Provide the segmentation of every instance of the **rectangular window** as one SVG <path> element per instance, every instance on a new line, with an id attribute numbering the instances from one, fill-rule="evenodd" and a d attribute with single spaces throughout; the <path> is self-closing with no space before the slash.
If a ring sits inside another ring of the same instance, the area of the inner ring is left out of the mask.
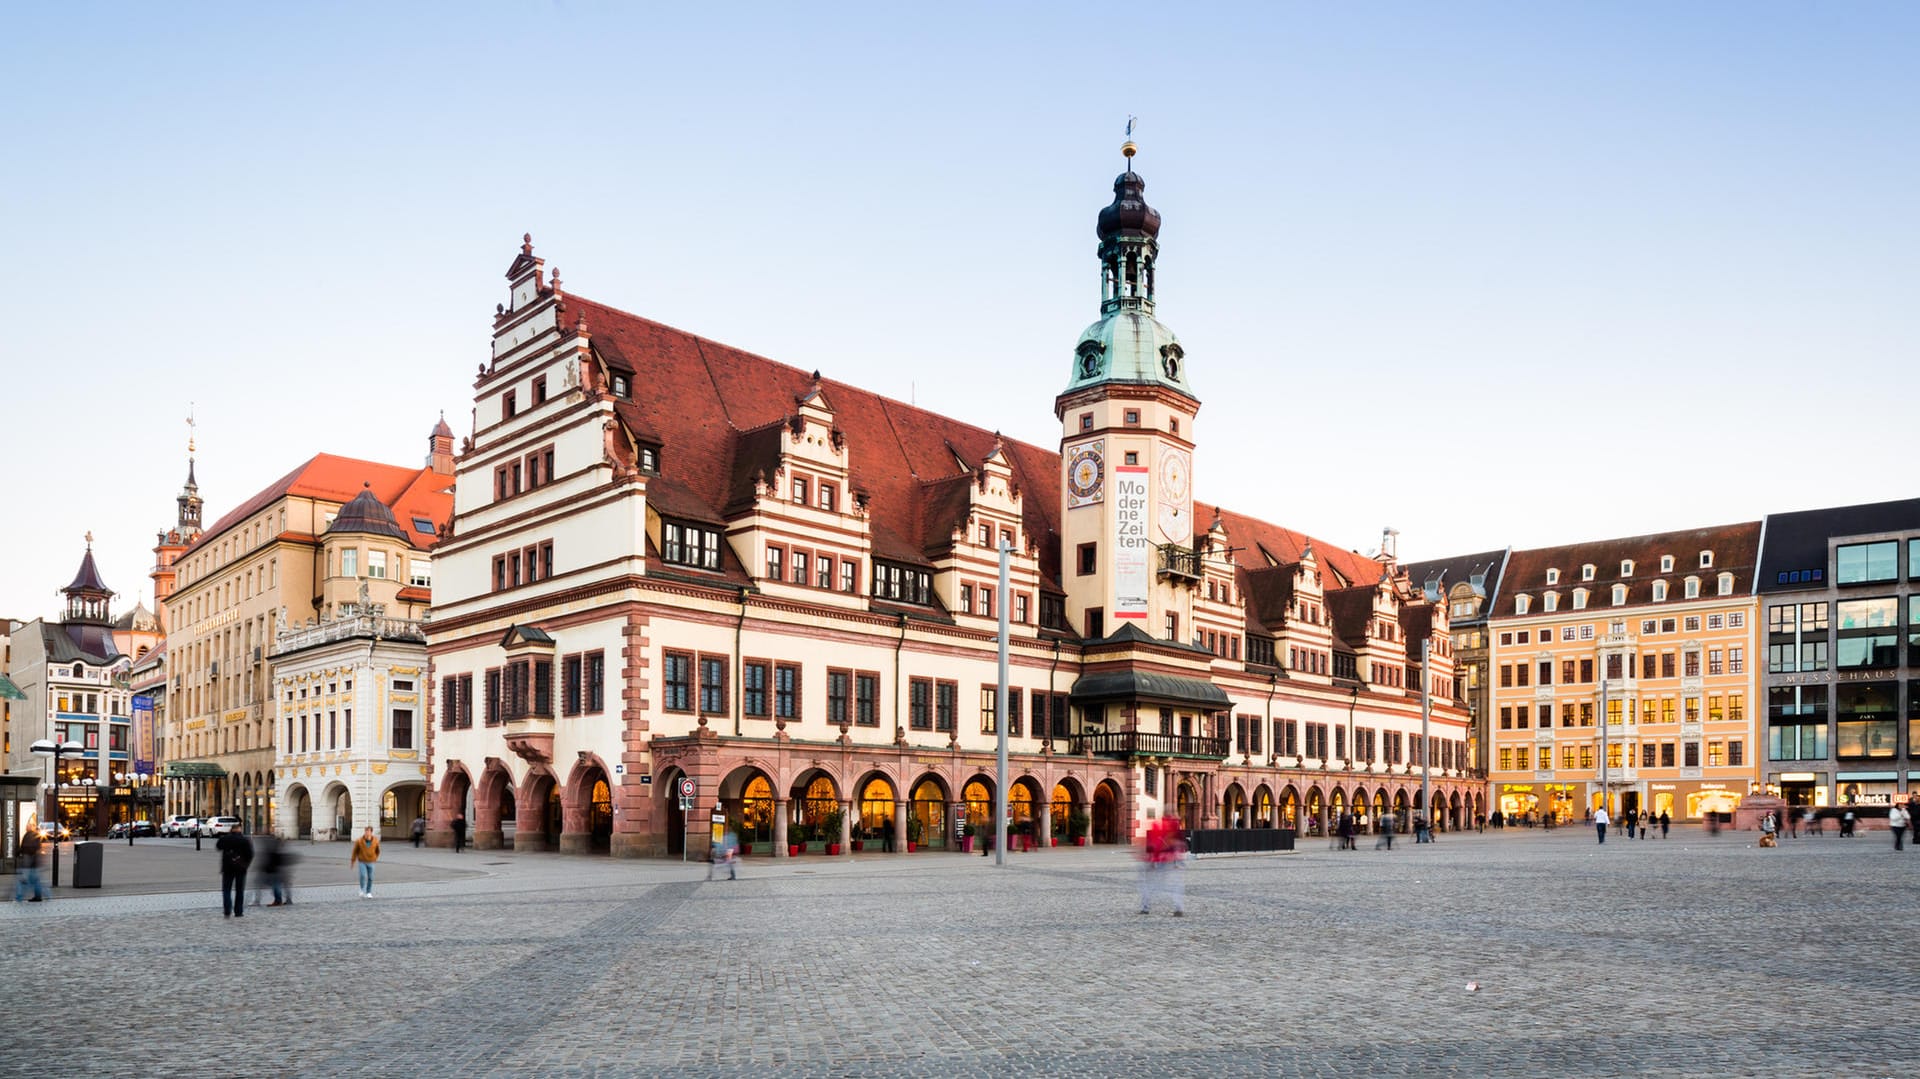
<path id="1" fill-rule="evenodd" d="M 796 584 L 805 585 L 809 583 L 809 555 L 803 551 L 795 550 L 791 553 L 792 573 L 792 581 Z"/>
<path id="2" fill-rule="evenodd" d="M 827 702 L 828 706 L 827 721 L 830 725 L 852 724 L 850 708 L 851 671 L 830 669 L 827 675 Z"/>
<path id="3" fill-rule="evenodd" d="M 796 504 L 803 506 L 809 504 L 809 481 L 803 477 L 796 477 L 792 479 L 791 488 L 792 501 Z"/>
<path id="4" fill-rule="evenodd" d="M 985 734 L 997 734 L 997 712 L 998 690 L 997 684 L 981 687 L 980 698 L 981 732 Z"/>
<path id="5" fill-rule="evenodd" d="M 800 669 L 797 665 L 777 663 L 774 668 L 774 695 L 775 717 L 795 721 L 801 719 L 800 688 Z"/>
<path id="6" fill-rule="evenodd" d="M 1840 670 L 1896 667 L 1899 663 L 1899 599 L 1894 597 L 1839 601 L 1835 606 L 1836 636 L 1835 667 Z"/>
<path id="7" fill-rule="evenodd" d="M 724 715 L 728 710 L 727 704 L 726 673 L 727 661 L 725 657 L 704 655 L 699 658 L 700 680 L 700 712 L 706 715 Z"/>
<path id="8" fill-rule="evenodd" d="M 1093 575 L 1097 570 L 1097 543 L 1084 543 L 1077 546 L 1077 575 L 1082 576 Z"/>
<path id="9" fill-rule="evenodd" d="M 766 661 L 746 660 L 742 662 L 742 709 L 744 715 L 763 718 L 769 715 L 768 697 L 769 665 Z"/>
<path id="10" fill-rule="evenodd" d="M 855 696 L 856 702 L 855 725 L 866 727 L 878 727 L 879 689 L 879 675 L 871 672 L 858 672 L 855 678 Z"/>
<path id="11" fill-rule="evenodd" d="M 963 583 L 959 586 L 958 603 L 960 613 L 972 614 L 974 610 L 974 593 L 972 585 Z"/>
<path id="12" fill-rule="evenodd" d="M 1007 697 L 1007 733 L 1009 738 L 1019 737 L 1022 732 L 1022 720 L 1021 709 L 1023 694 L 1018 688 L 1009 686 Z"/>
<path id="13" fill-rule="evenodd" d="M 832 512 L 837 506 L 837 489 L 833 484 L 822 482 L 818 486 L 818 508 Z"/>
<path id="14" fill-rule="evenodd" d="M 532 714 L 545 717 L 552 716 L 552 659 L 538 659 L 531 662 L 532 684 Z"/>
<path id="15" fill-rule="evenodd" d="M 485 726 L 498 726 L 503 720 L 501 704 L 501 671 L 497 668 L 485 671 L 485 705 L 486 711 Z"/>
<path id="16" fill-rule="evenodd" d="M 358 565 L 358 551 L 354 548 L 343 548 L 340 552 L 340 577 L 355 577 L 359 576 Z"/>
<path id="17" fill-rule="evenodd" d="M 1700 744 L 1696 741 L 1688 741 L 1683 744 L 1683 767 L 1696 768 L 1700 766 Z"/>
<path id="18" fill-rule="evenodd" d="M 765 550 L 765 578 L 772 580 L 784 580 L 784 563 L 785 553 L 783 548 L 769 545 Z"/>
<path id="19" fill-rule="evenodd" d="M 952 732 L 956 729 L 957 700 L 958 682 L 938 681 L 935 687 L 935 730 Z"/>
<path id="20" fill-rule="evenodd" d="M 1641 744 L 1641 767 L 1652 768 L 1656 766 L 1657 752 L 1657 745 L 1651 742 Z"/>
<path id="21" fill-rule="evenodd" d="M 1871 543 L 1841 545 L 1836 548 L 1835 559 L 1836 582 L 1842 585 L 1898 580 L 1898 540 L 1889 540 Z"/>
<path id="22" fill-rule="evenodd" d="M 409 708 L 394 708 L 391 714 L 391 748 L 404 750 L 412 749 L 414 744 L 413 733 L 413 710 Z"/>
<path id="23" fill-rule="evenodd" d="M 604 712 L 605 688 L 605 674 L 604 651 L 596 650 L 585 654 L 585 700 L 584 709 L 587 714 L 598 714 Z"/>
<path id="24" fill-rule="evenodd" d="M 693 656 L 687 653 L 667 652 L 663 657 L 664 695 L 663 706 L 666 711 L 689 712 L 693 710 L 692 683 Z"/>
<path id="25" fill-rule="evenodd" d="M 578 716 L 581 711 L 582 699 L 580 683 L 583 671 L 582 657 L 576 654 L 565 656 L 562 662 L 562 716 Z"/>
<path id="26" fill-rule="evenodd" d="M 679 522 L 664 522 L 662 528 L 662 560 L 670 564 L 717 571 L 720 567 L 720 534 L 718 530 Z"/>
<path id="27" fill-rule="evenodd" d="M 816 559 L 816 573 L 815 586 L 823 590 L 831 590 L 834 584 L 834 559 L 821 554 Z"/>
<path id="28" fill-rule="evenodd" d="M 858 563 L 844 559 L 839 562 L 840 591 L 848 593 L 857 591 Z"/>
<path id="29" fill-rule="evenodd" d="M 910 680 L 909 699 L 909 725 L 912 730 L 932 730 L 931 704 L 933 692 L 933 682 L 929 679 L 915 678 Z"/>

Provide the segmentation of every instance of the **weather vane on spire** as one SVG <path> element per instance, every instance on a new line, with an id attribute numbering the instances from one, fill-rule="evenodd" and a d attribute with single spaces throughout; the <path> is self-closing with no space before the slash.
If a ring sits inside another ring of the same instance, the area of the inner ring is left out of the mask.
<path id="1" fill-rule="evenodd" d="M 1137 121 L 1136 117 L 1129 115 L 1125 127 L 1126 140 L 1122 148 L 1123 155 L 1127 160 L 1127 164 L 1130 171 L 1131 160 L 1137 152 L 1137 147 L 1132 138 Z"/>
<path id="2" fill-rule="evenodd" d="M 195 442 L 194 435 L 196 424 L 194 413 L 194 403 L 190 401 L 189 414 L 185 421 L 189 427 L 189 443 L 188 447 L 190 455 L 195 452 Z"/>

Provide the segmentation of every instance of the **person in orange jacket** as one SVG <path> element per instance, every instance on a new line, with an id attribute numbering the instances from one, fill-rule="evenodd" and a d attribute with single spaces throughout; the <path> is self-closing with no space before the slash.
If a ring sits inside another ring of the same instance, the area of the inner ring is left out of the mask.
<path id="1" fill-rule="evenodd" d="M 360 838 L 351 845 L 350 864 L 357 865 L 358 871 L 360 895 L 364 898 L 372 898 L 374 866 L 380 856 L 380 842 L 372 826 L 368 825 Z"/>

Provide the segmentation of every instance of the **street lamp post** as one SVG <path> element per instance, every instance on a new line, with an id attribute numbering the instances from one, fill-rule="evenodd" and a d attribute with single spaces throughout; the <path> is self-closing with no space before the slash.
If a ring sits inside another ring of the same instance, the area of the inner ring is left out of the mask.
<path id="1" fill-rule="evenodd" d="M 1422 703 L 1421 754 L 1422 786 L 1421 802 L 1425 826 L 1430 836 L 1434 821 L 1430 782 L 1430 755 L 1431 675 L 1430 658 L 1431 636 L 1422 640 L 1421 677 Z M 1416 842 L 1421 837 L 1416 834 Z"/>
<path id="2" fill-rule="evenodd" d="M 1610 738 L 1608 708 L 1608 686 L 1603 672 L 1600 684 L 1600 721 L 1602 736 L 1600 767 L 1602 807 L 1606 808 L 1611 818 L 1609 760 Z"/>
<path id="3" fill-rule="evenodd" d="M 67 756 L 78 756 L 84 753 L 84 746 L 74 741 L 57 742 L 48 738 L 32 742 L 30 748 L 32 752 L 48 757 L 51 771 L 48 786 L 47 810 L 58 808 L 58 778 L 59 762 Z M 57 840 L 52 846 L 51 873 L 51 887 L 59 887 L 59 846 Z M 55 814 L 43 811 L 42 823 L 54 818 Z"/>

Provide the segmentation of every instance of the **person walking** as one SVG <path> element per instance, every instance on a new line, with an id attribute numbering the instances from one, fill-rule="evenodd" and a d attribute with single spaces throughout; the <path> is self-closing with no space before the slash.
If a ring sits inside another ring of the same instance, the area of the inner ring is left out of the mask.
<path id="1" fill-rule="evenodd" d="M 1605 844 L 1608 821 L 1608 812 L 1603 806 L 1594 810 L 1591 818 L 1596 829 L 1599 844 Z"/>
<path id="2" fill-rule="evenodd" d="M 724 833 L 720 842 L 715 845 L 711 855 L 708 876 L 709 881 L 714 880 L 717 869 L 724 866 L 727 871 L 729 880 L 736 880 L 739 855 L 739 843 L 734 831 L 729 830 Z"/>
<path id="3" fill-rule="evenodd" d="M 424 816 L 416 816 L 412 823 L 410 832 L 413 845 L 416 849 L 421 847 L 426 834 L 427 822 Z"/>
<path id="4" fill-rule="evenodd" d="M 468 825 L 463 813 L 457 811 L 451 823 L 455 854 L 462 852 L 466 843 Z"/>
<path id="5" fill-rule="evenodd" d="M 372 826 L 368 824 L 360 838 L 353 843 L 350 854 L 350 864 L 357 866 L 360 896 L 364 898 L 373 898 L 374 865 L 380 856 L 380 842 Z"/>
<path id="6" fill-rule="evenodd" d="M 1906 809 L 1899 803 L 1895 803 L 1890 806 L 1888 818 L 1889 829 L 1892 834 L 1893 846 L 1894 851 L 1903 851 L 1903 839 L 1909 820 L 1909 815 Z M 1916 835 L 1916 845 L 1920 847 L 1920 835 Z"/>
<path id="7" fill-rule="evenodd" d="M 39 870 L 40 857 L 44 844 L 38 823 L 28 824 L 16 847 L 16 882 L 13 899 L 16 903 L 24 901 L 43 902 L 47 896 Z M 31 900 L 24 900 L 29 890 L 32 894 Z"/>
<path id="8" fill-rule="evenodd" d="M 1394 815 L 1390 812 L 1382 815 L 1379 822 L 1381 830 L 1379 838 L 1376 842 L 1376 850 L 1381 849 L 1383 845 L 1387 850 L 1391 851 L 1396 821 Z"/>
<path id="9" fill-rule="evenodd" d="M 215 844 L 219 859 L 224 917 L 243 917 L 246 903 L 245 886 L 247 871 L 254 858 L 253 845 L 244 832 L 244 825 L 239 825 L 219 837 Z"/>
<path id="10" fill-rule="evenodd" d="M 262 836 L 258 847 L 256 860 L 258 865 L 255 882 L 256 898 L 255 905 L 259 906 L 257 893 L 264 883 L 272 899 L 266 906 L 291 905 L 291 890 L 288 882 L 287 869 L 294 859 L 294 855 L 286 850 L 282 841 L 270 832 Z"/>
<path id="11" fill-rule="evenodd" d="M 1659 820 L 1661 832 L 1663 840 L 1667 838 L 1671 824 L 1671 816 L 1669 811 L 1663 810 L 1660 815 Z"/>

